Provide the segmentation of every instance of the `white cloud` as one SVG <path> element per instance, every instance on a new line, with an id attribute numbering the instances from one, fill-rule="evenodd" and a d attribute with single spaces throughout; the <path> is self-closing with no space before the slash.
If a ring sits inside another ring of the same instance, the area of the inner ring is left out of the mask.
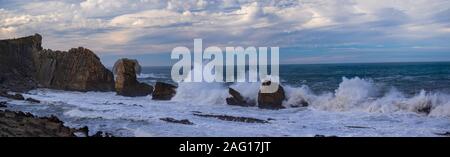
<path id="1" fill-rule="evenodd" d="M 0 8 L 0 38 L 8 38 L 40 33 L 44 35 L 44 39 L 49 41 L 47 46 L 54 49 L 66 49 L 77 46 L 86 46 L 99 53 L 122 53 L 133 48 L 133 53 L 169 52 L 174 46 L 179 45 L 191 44 L 193 38 L 204 38 L 208 44 L 223 45 L 229 44 L 246 45 L 282 46 L 287 47 L 303 46 L 328 47 L 339 46 L 343 43 L 354 43 L 354 45 L 378 45 L 388 41 L 397 42 L 407 41 L 413 43 L 428 39 L 440 40 L 444 36 L 449 36 L 450 21 L 442 16 L 450 10 L 450 2 L 443 0 L 428 1 L 422 0 L 411 1 L 365 0 L 270 0 L 263 1 L 241 0 L 218 1 L 214 0 L 188 0 L 184 1 L 170 0 L 89 0 L 82 1 L 70 0 L 68 1 L 33 1 L 17 3 L 11 7 Z"/>

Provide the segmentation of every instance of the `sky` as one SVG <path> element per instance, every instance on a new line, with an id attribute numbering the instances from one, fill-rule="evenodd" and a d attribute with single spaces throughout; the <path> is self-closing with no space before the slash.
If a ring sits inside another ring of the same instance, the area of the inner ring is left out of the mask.
<path id="1" fill-rule="evenodd" d="M 427 61 L 450 61 L 450 0 L 265 0 L 261 1 L 249 0 L 99 0 L 61 0 L 57 1 L 43 0 L 0 0 L 0 39 L 15 38 L 40 33 L 43 37 L 43 47 L 55 50 L 67 50 L 73 47 L 83 46 L 90 49 L 100 56 L 104 64 L 111 67 L 117 59 L 124 57 L 138 59 L 141 65 L 150 66 L 172 65 L 177 60 L 170 60 L 170 54 L 173 48 L 180 46 L 193 47 L 194 38 L 202 38 L 204 47 L 213 46 L 225 47 L 229 46 L 280 47 L 280 63 L 285 64 L 355 63 L 366 62 L 404 62 Z"/>

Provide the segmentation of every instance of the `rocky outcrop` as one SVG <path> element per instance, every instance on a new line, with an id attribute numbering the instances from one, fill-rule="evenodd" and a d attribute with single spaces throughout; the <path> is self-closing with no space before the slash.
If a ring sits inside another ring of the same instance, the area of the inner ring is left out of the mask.
<path id="1" fill-rule="evenodd" d="M 188 125 L 194 125 L 194 123 L 193 123 L 187 119 L 178 120 L 170 117 L 165 117 L 167 118 L 160 118 L 160 120 L 171 123 L 183 124 Z"/>
<path id="2" fill-rule="evenodd" d="M 35 65 L 38 54 L 42 49 L 41 44 L 42 36 L 38 34 L 34 34 L 36 35 L 16 39 L 0 40 L 0 89 L 11 91 L 17 91 L 21 92 L 29 90 L 34 88 L 38 85 L 34 77 L 36 73 Z"/>
<path id="3" fill-rule="evenodd" d="M 273 93 L 262 93 L 261 90 L 258 92 L 258 107 L 264 109 L 281 109 L 285 107 L 283 105 L 282 107 L 282 102 L 286 99 L 285 94 L 283 87 L 278 84 L 278 88 L 279 87 L 277 91 Z M 269 86 L 275 82 L 267 81 L 262 83 L 262 88 Z"/>
<path id="4" fill-rule="evenodd" d="M 139 63 L 135 60 L 128 59 L 124 58 L 126 59 L 121 59 L 116 62 L 114 66 L 113 70 L 116 76 L 115 83 L 115 88 L 118 95 L 134 97 L 137 96 L 145 96 L 151 94 L 153 90 L 153 87 L 147 84 L 138 82 L 136 76 L 137 73 L 140 73 L 140 67 Z"/>
<path id="5" fill-rule="evenodd" d="M 170 100 L 176 93 L 176 89 L 177 87 L 173 85 L 161 82 L 156 82 L 154 92 L 153 90 L 152 99 L 155 100 Z"/>
<path id="6" fill-rule="evenodd" d="M 35 35 L 16 39 L 0 40 L 0 90 L 15 91 L 21 92 L 40 87 L 66 90 L 87 91 L 114 91 L 114 79 L 112 73 L 101 64 L 99 57 L 89 50 L 81 47 L 72 49 L 67 52 L 44 50 L 41 45 L 42 41 L 42 36 L 36 33 Z"/>
<path id="7" fill-rule="evenodd" d="M 247 117 L 240 117 L 225 115 L 219 115 L 207 114 L 197 113 L 193 113 L 193 115 L 201 117 L 211 118 L 215 118 L 220 120 L 229 121 L 239 122 L 250 123 L 269 123 L 269 121 L 268 120 L 264 120 L 255 118 Z"/>
<path id="8" fill-rule="evenodd" d="M 22 94 L 17 93 L 15 94 L 11 94 L 5 91 L 0 91 L 0 96 L 3 97 L 16 100 L 25 100 L 25 99 Z"/>
<path id="9" fill-rule="evenodd" d="M 103 66 L 98 56 L 88 49 L 80 47 L 71 49 L 68 52 L 45 50 L 39 53 L 37 64 L 37 73 L 36 77 L 41 87 L 64 90 L 87 91 L 114 91 L 114 81 L 112 72 Z"/>
<path id="10" fill-rule="evenodd" d="M 45 118 L 36 117 L 29 113 L 18 112 L 8 111 L 0 111 L 0 137 L 75 137 L 75 133 L 79 130 L 74 129 L 64 126 L 62 122 L 57 118 L 53 116 L 51 117 L 43 117 Z"/>
<path id="11" fill-rule="evenodd" d="M 226 98 L 226 102 L 228 105 L 239 106 L 247 107 L 251 106 L 255 106 L 255 104 L 248 101 L 237 91 L 231 88 L 229 88 L 229 91 L 230 97 Z"/>

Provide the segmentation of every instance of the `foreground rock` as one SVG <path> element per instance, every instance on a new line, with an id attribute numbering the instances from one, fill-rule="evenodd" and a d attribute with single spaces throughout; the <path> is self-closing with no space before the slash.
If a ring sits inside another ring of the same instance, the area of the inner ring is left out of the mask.
<path id="1" fill-rule="evenodd" d="M 275 82 L 267 81 L 262 83 L 262 89 L 258 92 L 258 107 L 264 109 L 281 109 L 285 107 L 283 105 L 282 107 L 282 102 L 286 99 L 285 94 L 283 87 L 278 84 L 278 88 L 279 87 L 277 91 L 273 93 L 263 93 L 260 91 L 264 89 L 263 88 L 266 88 Z"/>
<path id="2" fill-rule="evenodd" d="M 119 59 L 115 64 L 113 70 L 116 75 L 115 84 L 115 88 L 118 95 L 134 97 L 137 96 L 145 96 L 151 94 L 153 90 L 153 87 L 147 84 L 138 82 L 136 76 L 137 73 L 140 73 L 140 66 L 137 60 L 125 59 Z"/>
<path id="3" fill-rule="evenodd" d="M 37 84 L 35 77 L 36 71 L 35 64 L 38 54 L 42 49 L 41 45 L 42 37 L 38 34 L 35 35 L 16 39 L 0 40 L 0 90 L 4 90 L 21 92 L 36 88 Z"/>
<path id="4" fill-rule="evenodd" d="M 154 91 L 152 95 L 152 99 L 155 100 L 169 100 L 174 96 L 175 96 L 177 87 L 173 85 L 161 82 L 157 82 L 155 85 L 155 87 Z"/>
<path id="5" fill-rule="evenodd" d="M 80 47 L 71 49 L 67 52 L 45 50 L 40 53 L 37 64 L 37 79 L 41 86 L 41 87 L 64 90 L 87 91 L 114 91 L 114 81 L 112 72 L 103 66 L 98 56 L 88 49 Z"/>
<path id="6" fill-rule="evenodd" d="M 16 100 L 24 100 L 26 99 L 22 96 L 24 95 L 18 94 L 20 93 L 12 94 L 7 93 L 9 92 L 4 91 L 0 91 L 0 96 L 3 97 Z"/>
<path id="7" fill-rule="evenodd" d="M 0 108 L 6 108 L 8 106 L 6 104 L 8 103 L 5 101 L 1 101 L 0 104 Z"/>
<path id="8" fill-rule="evenodd" d="M 229 88 L 229 91 L 230 97 L 226 98 L 226 101 L 228 105 L 239 106 L 247 107 L 251 106 L 255 106 L 255 104 L 253 103 L 248 102 L 239 92 L 231 88 Z"/>
<path id="9" fill-rule="evenodd" d="M 72 129 L 63 125 L 61 121 L 55 117 L 46 117 L 42 118 L 36 117 L 28 113 L 8 111 L 0 111 L 0 137 L 75 137 L 75 132 L 77 132 L 77 129 Z"/>

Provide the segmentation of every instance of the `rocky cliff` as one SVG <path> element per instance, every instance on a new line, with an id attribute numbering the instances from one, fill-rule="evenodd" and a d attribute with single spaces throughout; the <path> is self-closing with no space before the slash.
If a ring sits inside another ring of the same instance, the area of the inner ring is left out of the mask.
<path id="1" fill-rule="evenodd" d="M 38 34 L 32 36 L 15 39 L 0 40 L 0 90 L 23 91 L 29 90 L 38 87 L 67 90 L 86 91 L 114 91 L 114 80 L 112 72 L 102 65 L 98 56 L 88 49 L 84 48 L 76 48 L 72 49 L 67 52 L 47 50 L 43 50 L 41 45 L 42 41 L 42 36 Z"/>
<path id="2" fill-rule="evenodd" d="M 36 78 L 42 88 L 43 87 L 55 89 L 85 91 L 114 91 L 114 80 L 112 72 L 103 66 L 98 56 L 88 49 L 80 47 L 78 48 L 73 48 L 66 52 L 47 50 L 41 51 L 38 56 L 36 67 L 37 71 Z"/>
<path id="3" fill-rule="evenodd" d="M 39 53 L 42 49 L 41 45 L 42 37 L 38 34 L 32 36 L 15 39 L 5 40 L 0 40 L 0 89 L 16 91 L 23 91 L 31 89 L 36 87 L 37 83 L 34 77 L 36 73 L 35 63 Z"/>

